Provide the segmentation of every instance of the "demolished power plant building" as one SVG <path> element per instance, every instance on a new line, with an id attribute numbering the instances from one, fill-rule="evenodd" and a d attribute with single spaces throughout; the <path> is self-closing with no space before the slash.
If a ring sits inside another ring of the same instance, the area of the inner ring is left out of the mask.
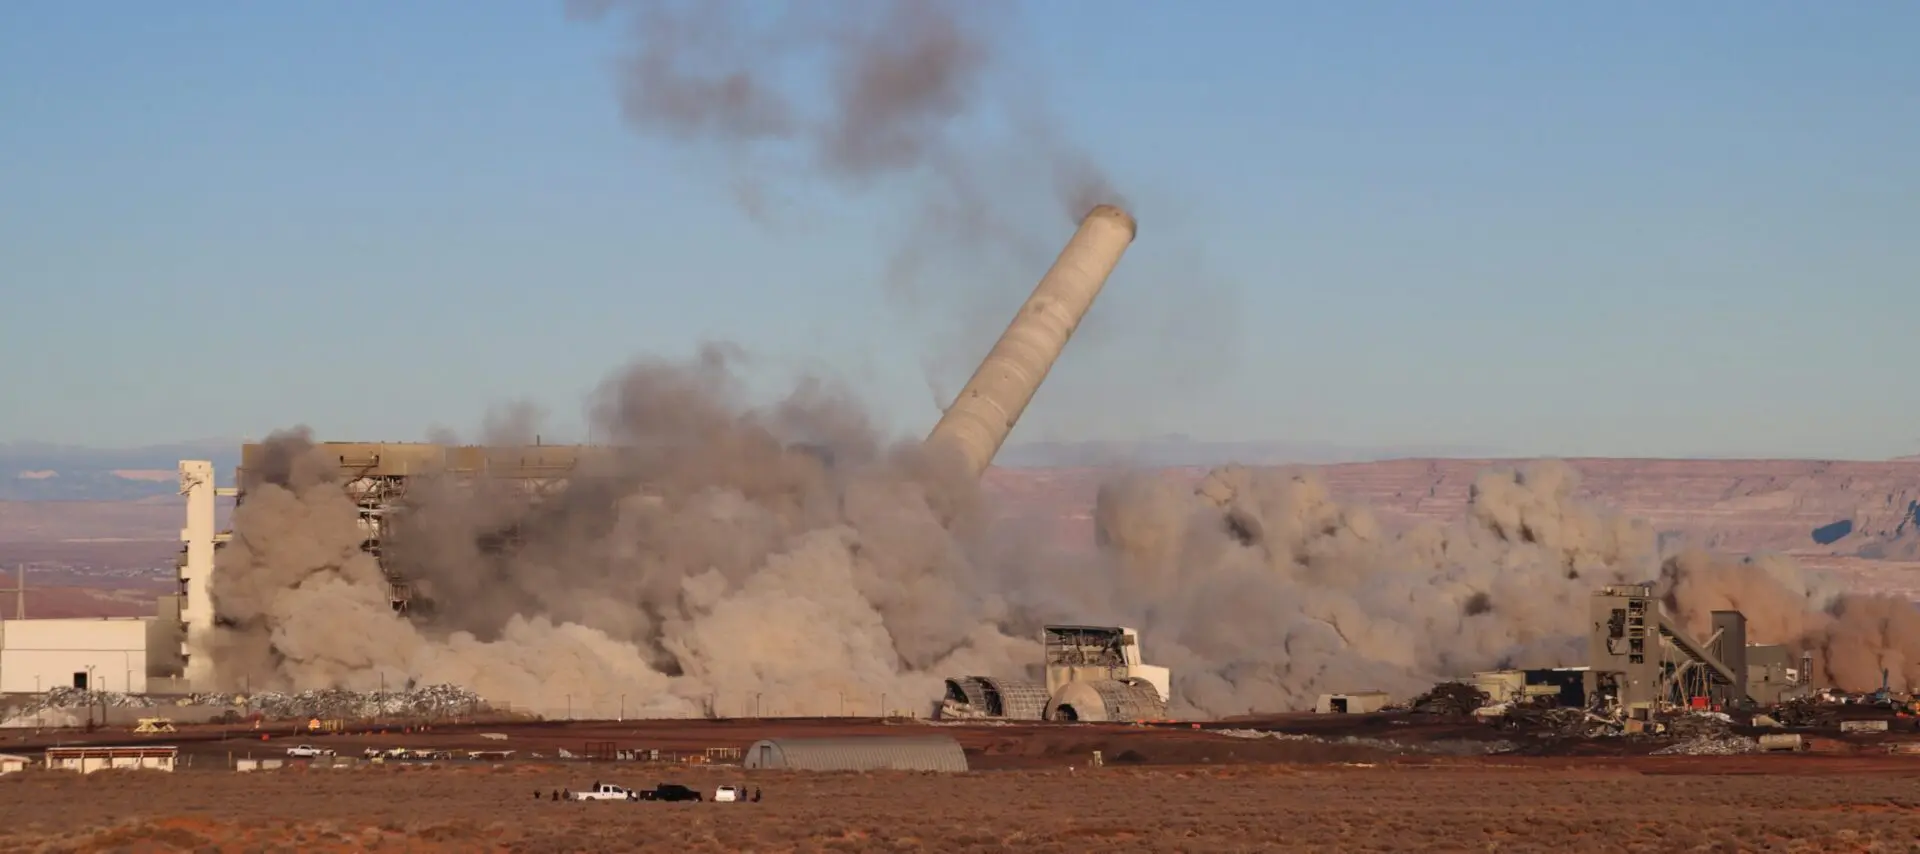
<path id="1" fill-rule="evenodd" d="M 1712 611 L 1712 632 L 1705 641 L 1696 640 L 1666 610 L 1649 584 L 1604 585 L 1591 596 L 1586 665 L 1582 666 L 1484 671 L 1462 681 L 1485 695 L 1493 705 L 1519 704 L 1607 710 L 1627 719 L 1644 719 L 1659 710 L 1694 707 L 1731 708 L 1773 705 L 1811 694 L 1811 663 L 1803 657 L 1796 666 L 1787 646 L 1747 644 L 1745 614 L 1735 610 Z"/>
<path id="2" fill-rule="evenodd" d="M 1792 682 L 1785 682 L 1776 668 L 1768 665 L 1749 666 L 1750 656 L 1779 659 L 1785 648 L 1747 645 L 1746 616 L 1738 610 L 1712 611 L 1712 633 L 1705 642 L 1695 640 L 1667 612 L 1648 584 L 1606 586 L 1594 595 L 1584 687 L 1587 698 L 1601 698 L 1635 715 L 1661 705 L 1684 706 L 1700 698 L 1713 705 L 1730 707 L 1760 702 L 1774 703 L 1807 689 L 1810 664 L 1803 664 Z"/>
<path id="3" fill-rule="evenodd" d="M 288 443 L 245 444 L 233 488 L 216 488 L 212 464 L 190 460 L 181 464 L 182 491 L 188 498 L 180 565 L 179 622 L 184 628 L 184 684 L 203 690 L 237 687 L 206 684 L 215 670 L 210 658 L 220 647 L 206 643 L 230 618 L 216 607 L 216 558 L 235 536 L 218 531 L 214 521 L 217 498 L 231 494 L 241 506 L 268 492 L 261 484 L 283 485 L 288 469 L 319 466 L 328 470 L 320 480 L 344 494 L 357 524 L 358 553 L 351 543 L 341 551 L 354 553 L 353 565 L 363 570 L 354 583 L 355 595 L 382 618 L 361 623 L 374 628 L 434 624 L 437 595 L 450 605 L 463 594 L 446 586 L 470 577 L 458 574 L 490 560 L 489 555 L 516 553 L 530 514 L 508 515 L 502 525 L 490 521 L 459 532 L 461 550 L 451 573 L 411 573 L 404 555 L 409 518 L 416 520 L 430 488 L 443 494 L 484 489 L 530 496 L 527 506 L 550 509 L 561 497 L 578 498 L 586 491 L 589 516 L 604 512 L 607 500 L 593 497 L 606 474 L 625 474 L 622 456 L 633 449 L 619 445 L 533 445 L 476 445 L 344 442 L 301 444 L 294 460 Z M 1140 629 L 1113 625 L 1071 625 L 1051 620 L 1088 618 L 1069 612 L 1021 615 L 1021 620 L 986 624 L 984 629 L 1018 635 L 992 638 L 994 654 L 944 658 L 958 643 L 959 634 L 947 636 L 908 666 L 901 651 L 878 644 L 858 650 L 896 677 L 911 670 L 912 681 L 900 679 L 885 685 L 894 700 L 905 700 L 901 688 L 910 686 L 913 706 L 924 696 L 941 717 L 1060 721 L 1138 721 L 1166 719 L 1175 700 L 1170 670 L 1143 663 Z M 1734 610 L 1713 613 L 1713 632 L 1700 642 L 1667 613 L 1648 585 L 1611 585 L 1593 595 L 1586 667 L 1518 671 L 1518 688 L 1507 693 L 1525 697 L 1557 696 L 1569 704 L 1595 698 L 1631 711 L 1708 699 L 1715 705 L 1774 699 L 1805 689 L 1812 671 L 1803 660 L 1797 670 L 1784 647 L 1747 647 L 1745 617 Z M 961 392 L 921 444 L 932 461 L 975 479 L 989 466 L 1135 236 L 1135 223 L 1123 210 L 1101 205 L 1090 212 Z M 1274 567 L 1300 561 L 1286 515 L 1270 511 L 1283 496 L 1262 494 L 1259 478 L 1244 471 L 1222 470 L 1205 477 L 1198 490 L 1203 502 L 1223 510 L 1228 536 L 1248 553 L 1270 549 Z M 660 651 L 665 645 L 636 634 L 608 639 L 606 658 L 634 662 L 632 669 L 596 673 L 576 684 L 606 685 L 613 680 L 682 674 L 678 661 L 666 660 Z M 714 509 L 687 496 L 711 487 L 711 466 L 698 472 L 709 477 L 665 500 L 652 494 L 657 480 L 641 480 L 643 491 L 614 495 L 623 506 L 668 501 L 694 508 L 683 515 L 640 516 L 649 524 L 701 523 L 721 510 L 734 512 L 745 499 L 730 498 L 737 506 Z M 1346 687 L 1314 683 L 1313 694 L 1275 700 L 1261 711 L 1306 706 L 1314 697 L 1331 688 L 1390 688 L 1402 698 L 1410 688 L 1393 674 L 1377 671 L 1355 675 Z M 1196 649 L 1191 636 L 1157 646 L 1181 670 L 1229 666 L 1231 649 Z M 830 472 L 807 483 L 810 487 L 839 478 L 831 452 L 783 440 L 771 454 L 753 465 L 781 465 L 807 457 Z M 284 679 L 276 688 L 341 687 L 355 675 L 366 675 L 366 665 L 349 663 L 315 677 Z M 1378 693 L 1352 691 L 1345 695 L 1329 694 L 1328 710 L 1362 711 L 1384 702 Z M 698 686 L 701 696 L 668 696 L 683 706 L 659 714 L 719 714 L 706 686 Z M 849 550 L 819 553 L 822 563 L 855 562 L 868 543 L 855 541 Z M 1564 634 L 1549 639 L 1577 641 L 1578 599 L 1575 591 L 1574 609 L 1555 624 Z M 1542 664 L 1566 664 L 1579 659 L 1566 646 L 1541 647 Z M 683 597 L 700 594 L 706 581 L 694 585 L 693 572 L 667 578 Z M 512 570 L 526 568 L 502 563 L 485 565 L 487 585 L 511 580 Z M 547 673 L 535 659 L 522 694 L 540 695 Z M 278 624 L 263 627 L 259 621 L 292 612 L 256 606 L 253 617 L 258 633 L 278 632 Z M 516 609 L 540 591 L 517 589 L 496 598 Z M 1272 655 L 1295 656 L 1295 644 L 1271 643 L 1259 658 L 1271 665 Z M 603 569 L 618 575 L 639 564 L 635 555 L 623 554 Z M 523 615 L 554 625 L 578 616 L 535 611 Z M 444 621 L 430 626 L 433 642 L 464 629 Z M 471 669 L 432 681 L 458 682 L 485 677 L 484 669 Z M 739 586 L 750 580 L 746 572 L 723 578 L 715 572 L 715 584 Z M 1205 682 L 1187 682 L 1181 701 L 1191 705 Z M 625 710 L 625 698 L 616 687 L 602 708 Z M 848 524 L 843 508 L 833 508 L 824 528 Z M 1498 566 L 1490 551 L 1470 553 L 1476 566 Z M 1309 667 L 1334 679 L 1344 678 L 1345 671 L 1323 663 Z M 762 570 L 767 555 L 786 557 L 787 541 L 779 552 L 761 551 L 752 571 Z M 1621 568 L 1643 568 L 1613 552 L 1603 558 Z M 919 565 L 935 570 L 911 577 L 917 580 L 940 575 L 938 559 Z M 1164 621 L 1133 623 L 1156 635 L 1167 627 Z M 1219 700 L 1205 714 L 1237 713 L 1233 706 Z M 1037 625 L 1041 657 L 1032 662 L 1032 628 Z M 1424 665 L 1412 675 L 1425 679 L 1445 669 Z M 1102 620 L 1133 622 L 1126 613 L 1100 614 Z M 380 572 L 385 572 L 385 597 L 360 595 L 380 588 Z M 833 501 L 847 501 L 834 484 L 823 490 Z M 886 626 L 895 633 L 879 644 L 895 643 L 900 636 L 898 624 Z M 1468 666 L 1487 666 L 1501 659 L 1489 655 Z M 887 694 L 869 687 L 865 691 L 885 705 Z M 821 681 L 816 673 L 795 677 L 796 683 Z M 384 618 L 388 608 L 403 619 L 398 625 Z M 747 529 L 744 525 L 719 532 L 725 538 Z M 813 709 L 834 708 L 832 701 L 814 701 Z M 668 697 L 658 681 L 646 690 Z M 562 526 L 559 536 L 577 536 L 575 528 Z M 320 635 L 332 631 L 332 624 L 315 624 Z M 470 660 L 490 661 L 488 648 Z M 570 715 L 579 693 L 564 701 Z M 1206 608 L 1210 614 L 1225 600 L 1215 599 Z M 895 494 L 886 492 L 878 502 L 892 501 Z M 1154 620 L 1152 609 L 1136 615 Z M 635 538 L 616 544 L 631 549 Z M 913 533 L 940 534 L 929 527 Z M 1647 577 L 1622 573 L 1611 578 Z M 757 711 L 759 696 L 749 693 Z M 1305 629 L 1296 637 L 1312 639 Z M 1298 647 L 1312 653 L 1313 643 Z M 853 589 L 860 581 L 841 582 Z M 658 660 L 642 660 L 651 651 Z M 356 529 L 345 529 L 350 542 Z"/>
<path id="4" fill-rule="evenodd" d="M 1094 206 L 924 443 L 976 478 L 987 469 L 1136 235 L 1135 219 L 1116 206 Z M 315 446 L 358 512 L 363 551 L 378 560 L 387 577 L 391 608 L 402 615 L 427 618 L 433 609 L 433 594 L 388 558 L 413 485 L 422 479 L 481 480 L 512 485 L 536 497 L 558 493 L 579 478 L 591 476 L 617 457 L 618 448 L 603 446 L 456 446 L 416 443 L 325 442 Z M 208 640 L 221 620 L 211 592 L 217 553 L 234 535 L 214 530 L 215 498 L 232 494 L 238 506 L 246 502 L 248 488 L 295 464 L 275 444 L 244 444 L 234 488 L 216 488 L 210 462 L 181 462 L 182 493 L 188 498 L 188 517 L 179 564 L 183 662 L 188 684 L 203 684 L 211 675 Z M 1111 695 L 1111 703 L 1083 698 L 1065 703 L 1062 714 L 1107 715 L 1107 708 L 1156 706 L 1164 714 L 1166 680 L 1163 672 L 1154 690 L 1145 692 L 1123 681 L 1093 689 L 1085 679 L 1074 683 Z M 511 530 L 490 547 L 511 548 Z"/>
<path id="5" fill-rule="evenodd" d="M 1166 719 L 1170 692 L 1170 670 L 1142 663 L 1138 632 L 1128 627 L 1046 626 L 1041 634 L 1045 653 L 1044 682 L 983 676 L 950 677 L 937 716 L 947 719 L 989 719 L 1100 722 L 1134 722 Z"/>

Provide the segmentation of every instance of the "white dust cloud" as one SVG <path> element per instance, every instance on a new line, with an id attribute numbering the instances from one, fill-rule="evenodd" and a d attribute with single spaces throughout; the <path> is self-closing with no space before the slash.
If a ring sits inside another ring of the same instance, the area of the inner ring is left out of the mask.
<path id="1" fill-rule="evenodd" d="M 950 675 L 1033 676 L 1038 628 L 1049 620 L 1138 626 L 1148 661 L 1173 667 L 1176 713 L 1204 717 L 1303 708 L 1320 692 L 1377 688 L 1404 695 L 1481 668 L 1578 664 L 1584 652 L 1588 597 L 1602 583 L 1653 581 L 1681 621 L 1701 628 L 1712 610 L 1734 606 L 1750 616 L 1749 640 L 1813 650 L 1823 684 L 1870 691 L 1887 667 L 1896 688 L 1920 684 L 1920 614 L 1907 601 L 1836 594 L 1813 583 L 1786 557 L 1740 560 L 1691 551 L 1662 556 L 1649 526 L 1577 501 L 1573 470 L 1554 461 L 1483 474 L 1461 521 L 1390 533 L 1367 509 L 1338 503 L 1312 472 L 1228 467 L 1211 472 L 1197 488 L 1151 472 L 1122 475 L 1101 488 L 1095 507 L 1098 549 L 1060 552 L 988 512 L 976 485 L 910 443 L 885 442 L 857 408 L 830 386 L 811 382 L 772 406 L 746 406 L 721 348 L 688 364 L 640 363 L 608 382 L 594 407 L 595 431 L 614 444 L 543 499 L 503 482 L 416 481 L 388 558 L 438 610 L 412 621 L 391 613 L 382 570 L 362 550 L 355 508 L 302 432 L 275 436 L 276 460 L 252 478 L 211 586 L 222 627 L 212 642 L 217 678 L 232 687 L 298 689 L 459 682 L 496 701 L 550 714 L 675 716 L 713 714 L 870 714 L 880 706 L 926 712 Z"/>

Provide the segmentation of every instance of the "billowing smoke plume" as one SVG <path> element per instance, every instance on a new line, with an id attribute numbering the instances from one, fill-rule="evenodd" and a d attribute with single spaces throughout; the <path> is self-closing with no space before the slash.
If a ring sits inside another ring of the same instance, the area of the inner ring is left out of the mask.
<path id="1" fill-rule="evenodd" d="M 1124 475 L 1100 490 L 1094 511 L 1100 550 L 1056 553 L 987 512 L 974 483 L 909 444 L 888 444 L 833 387 L 813 382 L 773 406 L 746 407 L 721 349 L 687 365 L 642 363 L 608 382 L 594 407 L 595 428 L 614 443 L 544 497 L 505 482 L 415 481 L 388 558 L 439 610 L 412 622 L 390 612 L 386 578 L 362 545 L 355 507 L 303 433 L 276 435 L 270 463 L 253 472 L 211 588 L 222 623 L 212 657 L 228 685 L 294 689 L 456 681 L 497 700 L 548 713 L 678 715 L 747 713 L 835 714 L 889 707 L 926 710 L 948 675 L 1032 675 L 1043 621 L 1139 626 L 1148 660 L 1173 667 L 1176 713 L 1213 716 L 1306 707 L 1320 691 L 1378 688 L 1404 694 L 1489 666 L 1578 664 L 1584 652 L 1588 597 L 1599 584 L 1655 580 L 1676 616 L 1699 630 L 1715 608 L 1746 611 L 1752 640 L 1813 650 L 1824 682 L 1867 691 L 1888 667 L 1896 688 L 1920 684 L 1920 614 L 1906 601 L 1837 595 L 1811 582 L 1784 557 L 1739 561 L 1689 551 L 1662 559 L 1650 527 L 1580 504 L 1571 468 L 1551 461 L 1481 476 L 1462 521 L 1391 533 L 1366 510 L 1337 503 L 1312 473 L 1228 467 L 1212 472 L 1196 487 L 1158 474 Z"/>
<path id="2" fill-rule="evenodd" d="M 1452 526 L 1427 525 L 1392 535 L 1365 509 L 1340 505 L 1315 475 L 1270 469 L 1224 468 L 1210 473 L 1197 489 L 1149 474 L 1131 477 L 1102 490 L 1095 515 L 1100 539 L 1117 557 L 1122 586 L 1137 591 L 1144 645 L 1159 662 L 1172 666 L 1181 699 L 1205 714 L 1230 714 L 1309 707 L 1318 693 L 1376 688 L 1406 695 L 1445 679 L 1510 662 L 1538 666 L 1575 663 L 1583 654 L 1587 602 L 1596 585 L 1648 577 L 1658 565 L 1654 534 L 1647 526 L 1587 509 L 1571 498 L 1572 470 L 1545 462 L 1514 472 L 1487 473 L 1474 486 L 1467 520 Z"/>
<path id="3" fill-rule="evenodd" d="M 1389 535 L 1368 511 L 1331 501 L 1324 484 L 1312 473 L 1226 468 L 1213 471 L 1194 489 L 1161 477 L 1140 474 L 1109 485 L 1099 496 L 1095 518 L 1098 540 L 1118 561 L 1113 582 L 1138 595 L 1138 606 L 1121 617 L 1142 627 L 1148 649 L 1173 671 L 1181 700 L 1203 713 L 1224 714 L 1308 707 L 1319 692 L 1379 688 L 1402 695 L 1488 667 L 1583 664 L 1591 595 L 1599 585 L 1651 581 L 1672 612 L 1697 636 L 1706 637 L 1712 610 L 1739 609 L 1749 617 L 1748 640 L 1813 652 L 1816 683 L 1860 692 L 1878 687 L 1885 667 L 1896 690 L 1920 686 L 1920 610 L 1905 599 L 1840 594 L 1782 555 L 1738 559 L 1690 550 L 1662 557 L 1654 531 L 1639 521 L 1600 511 L 1575 499 L 1576 473 L 1562 462 L 1546 461 L 1481 475 L 1473 485 L 1465 520 Z"/>
<path id="4" fill-rule="evenodd" d="M 1126 203 L 1101 164 L 1061 136 L 1032 68 L 1009 51 L 1011 7 L 991 0 L 890 0 L 886 2 L 699 0 L 568 0 L 569 15 L 586 21 L 618 20 L 625 26 L 625 51 L 617 77 L 622 115 L 638 134 L 696 156 L 722 156 L 735 201 L 756 221 L 782 229 L 841 214 L 849 201 L 879 203 L 886 211 L 882 238 L 890 247 L 884 278 L 885 294 L 909 319 L 940 319 L 921 331 L 923 366 L 938 405 L 943 407 L 977 357 L 978 344 L 1004 326 L 1006 305 L 1016 304 L 1058 250 L 1046 225 L 1076 224 L 1097 203 Z"/>
<path id="5" fill-rule="evenodd" d="M 1750 643 L 1784 643 L 1812 654 L 1816 683 L 1860 692 L 1879 688 L 1883 675 L 1895 691 L 1920 691 L 1920 611 L 1911 600 L 1886 596 L 1849 594 L 1808 576 L 1790 559 L 1775 555 L 1741 560 L 1694 551 L 1669 557 L 1662 569 L 1661 583 L 1670 608 L 1695 632 L 1701 631 L 1710 620 L 1711 610 L 1741 610 L 1747 617 Z"/>
<path id="6" fill-rule="evenodd" d="M 569 14 L 589 21 L 627 12 L 631 38 L 620 78 L 622 113 L 643 134 L 729 150 L 743 168 L 758 162 L 784 165 L 790 176 L 824 176 L 844 189 L 867 191 L 890 179 L 928 182 L 919 201 L 948 225 L 972 226 L 977 236 L 1013 241 L 1015 232 L 996 233 L 990 170 L 999 168 L 979 147 L 983 123 L 1004 122 L 1002 144 L 1051 177 L 1046 186 L 1070 222 L 1098 203 L 1124 204 L 1098 163 L 1056 137 L 1037 102 L 1020 103 L 1014 80 L 991 73 L 1003 61 L 1004 5 L 980 0 L 893 0 L 883 3 L 832 2 L 746 3 L 739 0 L 568 0 Z"/>
<path id="7" fill-rule="evenodd" d="M 273 463 L 254 472 L 233 518 L 236 538 L 220 555 L 211 594 L 223 623 L 209 652 L 225 685 L 296 689 L 456 682 L 490 698 L 545 713 L 670 715 L 874 711 L 878 702 L 922 712 L 947 672 L 1023 672 L 1039 655 L 1031 633 L 1012 638 L 998 628 L 1014 622 L 968 551 L 981 515 L 974 483 L 939 470 L 912 445 L 884 445 L 857 411 L 823 385 L 809 385 L 772 408 L 742 407 L 724 352 L 715 349 L 691 366 L 641 364 L 607 384 L 595 409 L 598 430 L 614 444 L 575 471 L 568 486 L 542 499 L 510 483 L 419 480 L 408 489 L 408 512 L 391 537 L 389 560 L 438 611 L 421 621 L 392 614 L 382 568 L 362 550 L 356 510 L 328 462 L 299 431 L 275 436 Z"/>

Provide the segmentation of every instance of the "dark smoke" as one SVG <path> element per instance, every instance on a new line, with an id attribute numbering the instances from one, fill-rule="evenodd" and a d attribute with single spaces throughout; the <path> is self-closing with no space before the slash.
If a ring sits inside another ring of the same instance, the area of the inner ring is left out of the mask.
<path id="1" fill-rule="evenodd" d="M 1126 204 L 1106 170 L 1084 150 L 1062 139 L 1029 70 L 1007 50 L 1012 10 L 1007 3 L 972 0 L 920 0 L 745 3 L 726 0 L 575 0 L 567 9 L 578 20 L 622 22 L 626 46 L 617 77 L 622 113 L 636 133 L 695 153 L 722 153 L 735 199 L 749 216 L 766 224 L 808 216 L 775 211 L 777 200 L 804 199 L 809 187 L 903 207 L 888 212 L 885 292 L 895 308 L 913 318 L 940 320 L 925 336 L 927 379 L 941 405 L 978 358 L 982 340 L 990 340 L 1057 251 L 1031 213 L 1039 206 L 1074 224 L 1097 203 Z"/>
<path id="2" fill-rule="evenodd" d="M 382 570 L 359 548 L 364 536 L 331 464 L 299 430 L 270 438 L 270 467 L 254 474 L 234 519 L 237 538 L 221 555 L 211 594 L 226 626 L 205 643 L 223 685 L 267 688 L 398 685 L 408 681 L 465 683 L 491 698 L 555 715 L 564 704 L 577 714 L 694 715 L 715 707 L 735 715 L 764 694 L 763 712 L 833 714 L 847 701 L 868 712 L 883 694 L 898 707 L 921 710 L 950 670 L 1018 671 L 1038 656 L 1035 641 L 997 630 L 1011 620 L 969 548 L 982 524 L 975 484 L 920 456 L 918 444 L 888 445 L 834 387 L 812 382 L 771 407 L 744 406 L 725 350 L 716 347 L 690 365 L 640 364 L 607 383 L 594 406 L 595 429 L 613 444 L 574 473 L 568 486 L 542 498 L 508 483 L 419 480 L 408 489 L 409 512 L 390 542 L 390 560 L 438 609 L 416 624 L 390 612 Z"/>
<path id="3" fill-rule="evenodd" d="M 629 39 L 619 78 L 622 112 L 639 133 L 676 141 L 710 145 L 745 156 L 756 146 L 779 145 L 798 176 L 824 175 L 850 190 L 872 190 L 882 178 L 934 179 L 927 191 L 952 200 L 940 218 L 982 229 L 995 220 L 982 187 L 996 166 L 981 156 L 977 124 L 999 118 L 1013 128 L 1014 138 L 1002 143 L 1053 176 L 1050 183 L 1065 215 L 1075 221 L 1097 202 L 1124 204 L 1099 164 L 1045 130 L 1045 124 L 1013 114 L 1018 96 L 990 73 L 1003 56 L 1006 9 L 999 2 L 920 0 L 885 2 L 746 3 L 723 0 L 569 0 L 569 15 L 592 22 L 625 15 Z"/>
<path id="4" fill-rule="evenodd" d="M 1045 621 L 1138 626 L 1148 662 L 1172 666 L 1177 714 L 1211 716 L 1309 707 L 1319 692 L 1376 688 L 1407 695 L 1441 680 L 1512 662 L 1536 667 L 1580 662 L 1589 597 L 1598 584 L 1656 580 L 1677 616 L 1700 629 L 1711 610 L 1734 606 L 1749 613 L 1751 639 L 1813 650 L 1824 681 L 1870 691 L 1888 667 L 1896 688 L 1920 684 L 1920 611 L 1900 600 L 1832 595 L 1783 557 L 1742 561 L 1688 551 L 1662 558 L 1650 527 L 1576 501 L 1573 470 L 1553 461 L 1483 474 L 1461 521 L 1390 533 L 1368 510 L 1336 502 L 1312 472 L 1223 467 L 1195 486 L 1162 475 L 1126 474 L 1101 488 L 1094 511 L 1100 550 L 1058 553 L 1041 546 L 1024 520 L 997 520 L 972 483 L 910 443 L 888 442 L 835 385 L 813 381 L 771 405 L 749 406 L 721 348 L 687 364 L 641 363 L 607 382 L 592 408 L 596 432 L 613 442 L 544 498 L 508 483 L 415 482 L 390 558 L 440 610 L 417 623 L 392 614 L 382 571 L 361 549 L 355 509 L 304 432 L 278 434 L 234 516 L 235 542 L 220 552 L 212 592 L 224 629 L 198 642 L 226 686 L 289 689 L 457 681 L 498 700 L 546 713 L 676 715 L 738 713 L 831 714 L 888 706 L 926 711 L 948 675 L 1028 676 L 1040 653 L 1034 636 Z"/>

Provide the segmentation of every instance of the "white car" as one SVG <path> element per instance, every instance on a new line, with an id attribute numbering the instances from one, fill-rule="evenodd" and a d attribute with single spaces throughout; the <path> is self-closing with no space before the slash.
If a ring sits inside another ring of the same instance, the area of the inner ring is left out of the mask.
<path id="1" fill-rule="evenodd" d="M 570 792 L 571 799 L 580 801 L 595 800 L 639 800 L 639 794 L 623 787 L 611 784 L 600 784 L 590 790 Z"/>
<path id="2" fill-rule="evenodd" d="M 334 751 L 330 749 L 318 748 L 304 744 L 288 748 L 286 753 L 289 758 L 311 758 L 334 755 Z"/>
<path id="3" fill-rule="evenodd" d="M 736 802 L 745 800 L 745 793 L 742 787 L 720 786 L 716 790 L 713 800 L 717 802 Z"/>

